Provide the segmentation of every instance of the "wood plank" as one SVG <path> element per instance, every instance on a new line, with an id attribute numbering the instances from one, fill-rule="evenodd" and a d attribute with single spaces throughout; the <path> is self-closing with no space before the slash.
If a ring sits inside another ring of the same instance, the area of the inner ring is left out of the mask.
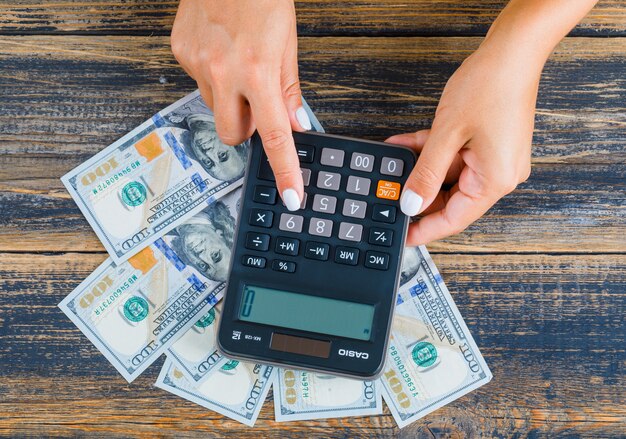
<path id="1" fill-rule="evenodd" d="M 617 437 L 626 435 L 626 407 L 623 403 L 625 335 L 621 322 L 626 301 L 626 255 L 486 255 L 438 254 L 433 255 L 470 329 L 495 376 L 488 385 L 401 431 L 402 437 L 537 437 L 561 435 L 576 437 Z M 152 367 L 132 385 L 128 385 L 55 305 L 102 261 L 103 254 L 66 254 L 58 255 L 0 254 L 0 434 L 11 436 L 38 433 L 49 435 L 104 434 L 117 436 L 166 434 L 250 437 L 272 437 L 289 432 L 289 437 L 345 437 L 347 431 L 351 437 L 393 437 L 399 433 L 387 409 L 382 416 L 274 424 L 272 403 L 268 400 L 253 430 L 152 387 L 161 363 Z"/>
<path id="2" fill-rule="evenodd" d="M 507 2 L 506 0 L 459 1 L 443 0 L 408 0 L 401 2 L 390 0 L 355 0 L 339 3 L 328 0 L 304 0 L 296 2 L 299 30 L 302 36 L 339 35 L 484 35 L 492 22 Z M 165 35 L 170 33 L 178 2 L 171 0 L 91 0 L 67 0 L 48 2 L 33 0 L 15 0 L 0 4 L 0 33 L 74 33 L 105 34 L 120 33 Z M 601 0 L 599 4 L 574 31 L 572 35 L 626 35 L 626 6 L 621 0 Z"/>
<path id="3" fill-rule="evenodd" d="M 163 37 L 0 37 L 0 89 L 2 93 L 2 111 L 0 115 L 0 141 L 5 152 L 18 160 L 42 158 L 41 169 L 51 164 L 52 157 L 61 157 L 69 164 L 80 163 L 164 107 L 194 89 L 194 84 L 177 65 L 169 50 L 167 38 Z M 378 139 L 400 132 L 411 131 L 429 126 L 445 82 L 464 58 L 480 44 L 480 38 L 325 38 L 322 45 L 317 38 L 301 38 L 300 43 L 300 64 L 304 93 L 328 132 Z M 535 163 L 624 163 L 626 159 L 626 111 L 623 104 L 626 82 L 623 72 L 626 61 L 626 39 L 571 38 L 564 41 L 547 66 L 541 83 L 533 154 Z M 57 164 L 50 169 L 58 170 L 61 165 Z"/>
<path id="4" fill-rule="evenodd" d="M 503 199 L 482 218 L 460 234 L 432 244 L 433 250 L 444 252 L 560 252 L 588 253 L 601 252 L 624 252 L 626 248 L 626 237 L 623 232 L 626 225 L 626 165 L 565 165 L 537 164 L 529 181 L 522 185 L 513 193 Z M 0 182 L 0 251 L 103 251 L 102 245 L 57 178 L 37 178 L 38 169 L 33 171 L 18 165 L 23 171 L 22 175 L 15 175 L 13 180 Z M 10 169 L 14 163 L 0 158 L 0 169 Z"/>

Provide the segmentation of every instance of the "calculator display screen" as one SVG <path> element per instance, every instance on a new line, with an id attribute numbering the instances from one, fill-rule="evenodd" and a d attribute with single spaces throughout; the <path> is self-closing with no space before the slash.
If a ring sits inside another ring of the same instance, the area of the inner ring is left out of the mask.
<path id="1" fill-rule="evenodd" d="M 318 333 L 369 341 L 371 333 L 374 311 L 374 306 L 366 304 L 344 301 L 266 288 L 246 284 L 243 291 L 239 318 L 244 321 Z"/>

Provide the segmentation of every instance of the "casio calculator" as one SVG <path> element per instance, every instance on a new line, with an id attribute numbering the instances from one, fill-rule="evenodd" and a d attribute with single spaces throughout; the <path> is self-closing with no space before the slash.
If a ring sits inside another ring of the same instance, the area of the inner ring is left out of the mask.
<path id="1" fill-rule="evenodd" d="M 399 209 L 399 199 L 403 184 L 415 163 L 415 154 L 408 148 L 382 143 L 311 132 L 303 133 L 293 132 L 304 181 L 305 196 L 299 211 L 289 212 L 280 199 L 272 172 L 258 132 L 252 137 L 250 158 L 243 189 L 241 209 L 231 261 L 231 268 L 218 336 L 218 347 L 229 357 L 365 379 L 375 378 L 382 370 L 399 280 L 402 253 L 409 219 Z"/>

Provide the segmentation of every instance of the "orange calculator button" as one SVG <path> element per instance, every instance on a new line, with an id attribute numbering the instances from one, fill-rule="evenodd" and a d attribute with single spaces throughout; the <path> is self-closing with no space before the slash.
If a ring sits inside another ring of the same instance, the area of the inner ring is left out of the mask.
<path id="1" fill-rule="evenodd" d="M 399 199 L 401 186 L 400 183 L 387 181 L 383 180 L 379 180 L 376 193 L 376 197 L 383 199 L 394 200 Z"/>

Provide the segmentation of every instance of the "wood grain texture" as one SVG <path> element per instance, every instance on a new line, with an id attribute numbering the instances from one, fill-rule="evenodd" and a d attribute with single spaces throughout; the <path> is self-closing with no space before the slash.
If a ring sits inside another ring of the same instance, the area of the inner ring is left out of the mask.
<path id="1" fill-rule="evenodd" d="M 101 245 L 57 179 L 162 108 L 193 89 L 193 84 L 175 64 L 164 37 L 0 37 L 0 72 L 0 91 L 3 96 L 3 110 L 0 116 L 0 138 L 4 153 L 0 158 L 0 251 L 102 251 Z M 461 235 L 433 244 L 436 251 L 471 251 L 618 252 L 626 249 L 624 183 L 626 172 L 626 112 L 624 108 L 626 39 L 575 38 L 564 41 L 546 69 L 540 95 L 534 153 L 534 172 L 531 180 Z M 447 77 L 481 40 L 476 38 L 324 38 L 322 46 L 316 38 L 302 38 L 301 43 L 301 68 L 305 95 L 328 132 L 380 139 L 394 133 L 428 127 Z"/>
<path id="2" fill-rule="evenodd" d="M 0 37 L 0 91 L 2 98 L 0 117 L 0 140 L 7 155 L 27 159 L 42 158 L 49 165 L 55 157 L 62 157 L 70 163 L 80 163 L 158 111 L 195 88 L 194 82 L 176 65 L 165 37 L 110 37 L 31 36 L 27 37 Z M 448 78 L 458 66 L 480 44 L 481 38 L 342 38 L 300 38 L 300 71 L 305 96 L 328 132 L 378 139 L 383 139 L 392 134 L 428 127 L 432 120 L 439 96 Z M 534 163 L 624 163 L 626 159 L 626 110 L 623 97 L 626 93 L 626 39 L 569 38 L 561 44 L 546 67 L 541 84 L 538 104 L 534 154 Z"/>
<path id="3" fill-rule="evenodd" d="M 296 2 L 299 32 L 302 36 L 341 35 L 484 35 L 490 25 L 507 2 L 506 0 L 474 0 L 468 1 L 436 0 L 408 0 L 400 2 L 392 0 L 355 0 L 344 2 L 325 0 L 305 0 Z M 52 2 L 33 0 L 15 0 L 0 2 L 0 33 L 18 33 L 23 34 L 42 33 L 123 34 L 169 35 L 178 4 L 177 0 L 63 0 Z M 571 34 L 578 35 L 626 36 L 626 5 L 621 0 L 602 0 Z"/>
<path id="4" fill-rule="evenodd" d="M 55 305 L 103 260 L 104 254 L 69 254 L 58 255 L 0 254 L 0 432 L 3 436 L 93 434 L 117 436 L 136 435 L 200 435 L 212 437 L 460 437 L 622 437 L 626 434 L 626 408 L 623 397 L 625 355 L 623 317 L 626 300 L 626 255 L 551 256 L 547 255 L 433 255 L 469 327 L 494 374 L 493 382 L 400 431 L 387 410 L 382 416 L 274 424 L 272 403 L 267 401 L 254 429 L 244 428 L 237 423 L 153 387 L 161 362 L 151 368 L 132 385 L 128 385 Z"/>

